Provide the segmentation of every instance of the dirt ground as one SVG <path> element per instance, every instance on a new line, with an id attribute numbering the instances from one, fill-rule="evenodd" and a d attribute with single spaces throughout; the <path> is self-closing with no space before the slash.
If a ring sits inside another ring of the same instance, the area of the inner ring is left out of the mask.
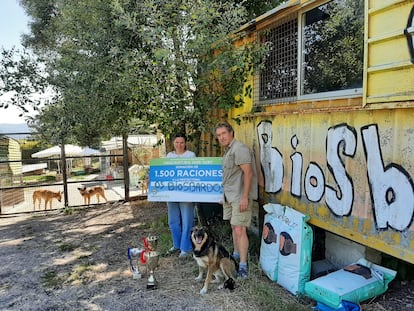
<path id="1" fill-rule="evenodd" d="M 196 263 L 192 258 L 182 259 L 175 257 L 161 257 L 155 274 L 160 286 L 155 290 L 146 290 L 147 276 L 137 280 L 132 278 L 127 255 L 127 247 L 138 247 L 141 237 L 156 233 L 156 228 L 149 225 L 167 213 L 164 205 L 139 202 L 133 203 L 116 203 L 75 211 L 69 214 L 63 212 L 45 215 L 26 215 L 0 218 L 0 310 L 142 310 L 272 310 L 272 308 L 261 306 L 250 296 L 246 288 L 251 288 L 251 282 L 260 283 L 267 288 L 278 291 L 280 298 L 290 304 L 298 304 L 298 310 L 312 310 L 309 301 L 301 301 L 263 276 L 256 277 L 238 282 L 238 288 L 232 292 L 225 290 L 219 290 L 213 285 L 208 295 L 199 295 L 201 284 L 194 281 L 197 271 Z M 362 310 L 409 311 L 414 309 L 414 287 L 412 282 L 407 282 L 362 305 Z"/>

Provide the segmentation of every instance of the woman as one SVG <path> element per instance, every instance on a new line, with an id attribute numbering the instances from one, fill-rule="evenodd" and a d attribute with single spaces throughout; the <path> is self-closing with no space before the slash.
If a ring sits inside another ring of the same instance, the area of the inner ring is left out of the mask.
<path id="1" fill-rule="evenodd" d="M 192 245 L 190 237 L 192 227 L 194 226 L 194 206 L 192 202 L 167 202 L 168 212 L 168 222 L 172 235 L 173 245 L 169 252 L 171 254 L 180 251 L 180 257 L 184 257 L 192 251 Z M 172 151 L 167 154 L 167 158 L 192 158 L 196 157 L 195 153 L 186 149 L 186 144 L 187 138 L 182 132 L 175 135 L 173 143 L 174 145 L 174 151 Z"/>

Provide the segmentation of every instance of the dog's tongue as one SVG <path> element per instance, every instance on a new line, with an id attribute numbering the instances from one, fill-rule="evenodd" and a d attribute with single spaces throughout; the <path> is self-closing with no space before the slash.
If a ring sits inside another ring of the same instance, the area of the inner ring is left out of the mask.
<path id="1" fill-rule="evenodd" d="M 197 236 L 196 240 L 197 244 L 201 244 L 203 239 L 201 236 Z"/>

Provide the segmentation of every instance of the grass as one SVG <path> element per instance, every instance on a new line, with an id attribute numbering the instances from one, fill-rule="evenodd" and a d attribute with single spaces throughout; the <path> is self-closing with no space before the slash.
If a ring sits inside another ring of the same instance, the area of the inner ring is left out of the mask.
<path id="1" fill-rule="evenodd" d="M 289 311 L 300 311 L 309 310 L 309 306 L 307 306 L 297 299 L 297 298 L 290 295 L 276 283 L 271 281 L 264 275 L 260 268 L 259 261 L 260 248 L 261 238 L 252 232 L 248 232 L 249 238 L 249 279 L 241 281 L 243 285 L 239 288 L 242 297 L 247 297 L 255 302 L 260 310 L 264 311 L 268 310 Z M 209 230 L 215 238 L 222 243 L 230 252 L 233 247 L 231 235 L 231 227 L 229 223 L 220 219 L 215 219 L 213 223 L 209 226 Z"/>
<path id="2" fill-rule="evenodd" d="M 249 258 L 249 278 L 245 280 L 240 280 L 240 286 L 237 291 L 241 299 L 247 299 L 254 302 L 257 306 L 258 310 L 265 311 L 269 310 L 286 311 L 302 311 L 309 310 L 309 301 L 304 301 L 299 297 L 295 297 L 289 294 L 281 287 L 276 283 L 269 280 L 262 272 L 259 265 L 259 258 L 261 237 L 249 231 L 249 241 L 250 245 Z M 231 227 L 229 222 L 216 218 L 208 225 L 209 233 L 225 247 L 231 252 L 233 248 L 232 242 Z M 152 229 L 159 234 L 158 249 L 164 254 L 172 246 L 171 235 L 168 226 L 168 220 L 166 214 L 150 225 Z"/>
<path id="3" fill-rule="evenodd" d="M 23 181 L 26 183 L 34 183 L 49 182 L 56 181 L 56 177 L 55 174 L 47 174 L 45 175 L 39 175 L 25 176 L 23 177 Z"/>
<path id="4" fill-rule="evenodd" d="M 63 283 L 80 284 L 84 283 L 83 275 L 87 272 L 91 270 L 93 265 L 90 263 L 84 263 L 74 267 L 72 271 L 64 277 L 59 275 L 56 271 L 46 271 L 41 278 L 41 283 L 43 287 L 50 288 L 59 288 Z"/>
<path id="5" fill-rule="evenodd" d="M 92 269 L 93 265 L 93 264 L 87 262 L 76 266 L 74 268 L 71 272 L 69 276 L 67 278 L 67 282 L 74 284 L 82 284 L 86 282 L 86 281 L 83 276 L 84 274 Z"/>
<path id="6" fill-rule="evenodd" d="M 65 207 L 64 211 L 65 215 L 72 215 L 74 211 L 74 209 L 70 207 Z"/>
<path id="7" fill-rule="evenodd" d="M 69 244 L 61 244 L 59 247 L 59 249 L 63 252 L 69 252 L 73 251 L 76 247 L 76 246 Z"/>
<path id="8" fill-rule="evenodd" d="M 62 283 L 63 279 L 60 277 L 59 277 L 57 272 L 55 271 L 46 271 L 41 278 L 41 282 L 44 287 L 51 288 L 58 288 Z"/>
<path id="9" fill-rule="evenodd" d="M 58 277 L 57 273 L 53 271 L 48 272 L 44 275 L 42 284 L 46 287 L 55 287 L 62 282 L 74 284 L 81 284 L 85 283 L 85 279 L 83 276 L 86 272 L 90 271 L 95 264 L 89 261 L 91 254 L 82 254 L 76 260 L 80 262 L 73 267 L 71 272 L 66 274 L 65 277 Z M 78 246 L 71 244 L 63 243 L 59 245 L 59 250 L 63 252 L 71 252 L 75 250 Z M 90 250 L 96 251 L 98 247 L 95 247 Z"/>
<path id="10" fill-rule="evenodd" d="M 261 238 L 249 231 L 250 250 L 249 255 L 249 278 L 245 280 L 237 280 L 237 289 L 233 292 L 225 291 L 218 293 L 212 290 L 211 295 L 204 295 L 203 299 L 207 305 L 217 306 L 217 300 L 223 299 L 223 303 L 227 303 L 227 306 L 231 306 L 231 310 L 243 309 L 254 304 L 254 310 L 267 311 L 275 310 L 282 311 L 304 311 L 310 309 L 309 301 L 292 295 L 276 283 L 268 279 L 260 269 L 259 260 L 259 254 Z M 63 275 L 53 271 L 47 271 L 42 277 L 42 284 L 46 287 L 59 288 L 62 284 L 83 285 L 90 282 L 91 274 L 95 263 L 92 255 L 85 255 L 79 257 Z M 164 214 L 153 221 L 145 221 L 135 224 L 134 229 L 144 232 L 144 236 L 156 234 L 159 238 L 157 250 L 164 256 L 172 244 L 167 215 Z M 181 289 L 190 291 L 194 290 L 194 286 L 201 286 L 192 281 L 197 273 L 196 266 L 191 258 L 179 261 L 172 257 L 163 257 L 164 262 L 170 262 L 175 273 L 181 273 L 178 278 L 183 277 L 185 281 L 180 285 Z M 233 251 L 231 232 L 231 228 L 228 222 L 215 217 L 214 221 L 209 222 L 208 228 L 213 237 L 229 250 Z M 69 252 L 74 250 L 77 246 L 60 241 L 59 248 L 62 252 Z M 171 289 L 175 286 L 171 284 Z"/>

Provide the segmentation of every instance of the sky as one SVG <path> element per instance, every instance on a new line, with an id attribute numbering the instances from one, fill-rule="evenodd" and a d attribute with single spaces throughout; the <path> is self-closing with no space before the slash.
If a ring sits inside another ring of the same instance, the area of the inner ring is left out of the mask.
<path id="1" fill-rule="evenodd" d="M 28 25 L 29 19 L 22 7 L 18 4 L 18 0 L 0 0 L 0 44 L 3 48 L 8 49 L 12 48 L 14 46 L 20 49 L 22 48 L 20 42 L 22 33 L 28 33 Z M 0 124 L 7 123 L 25 123 L 24 119 L 18 117 L 19 113 L 20 113 L 18 109 L 10 106 L 6 109 L 0 108 Z"/>

